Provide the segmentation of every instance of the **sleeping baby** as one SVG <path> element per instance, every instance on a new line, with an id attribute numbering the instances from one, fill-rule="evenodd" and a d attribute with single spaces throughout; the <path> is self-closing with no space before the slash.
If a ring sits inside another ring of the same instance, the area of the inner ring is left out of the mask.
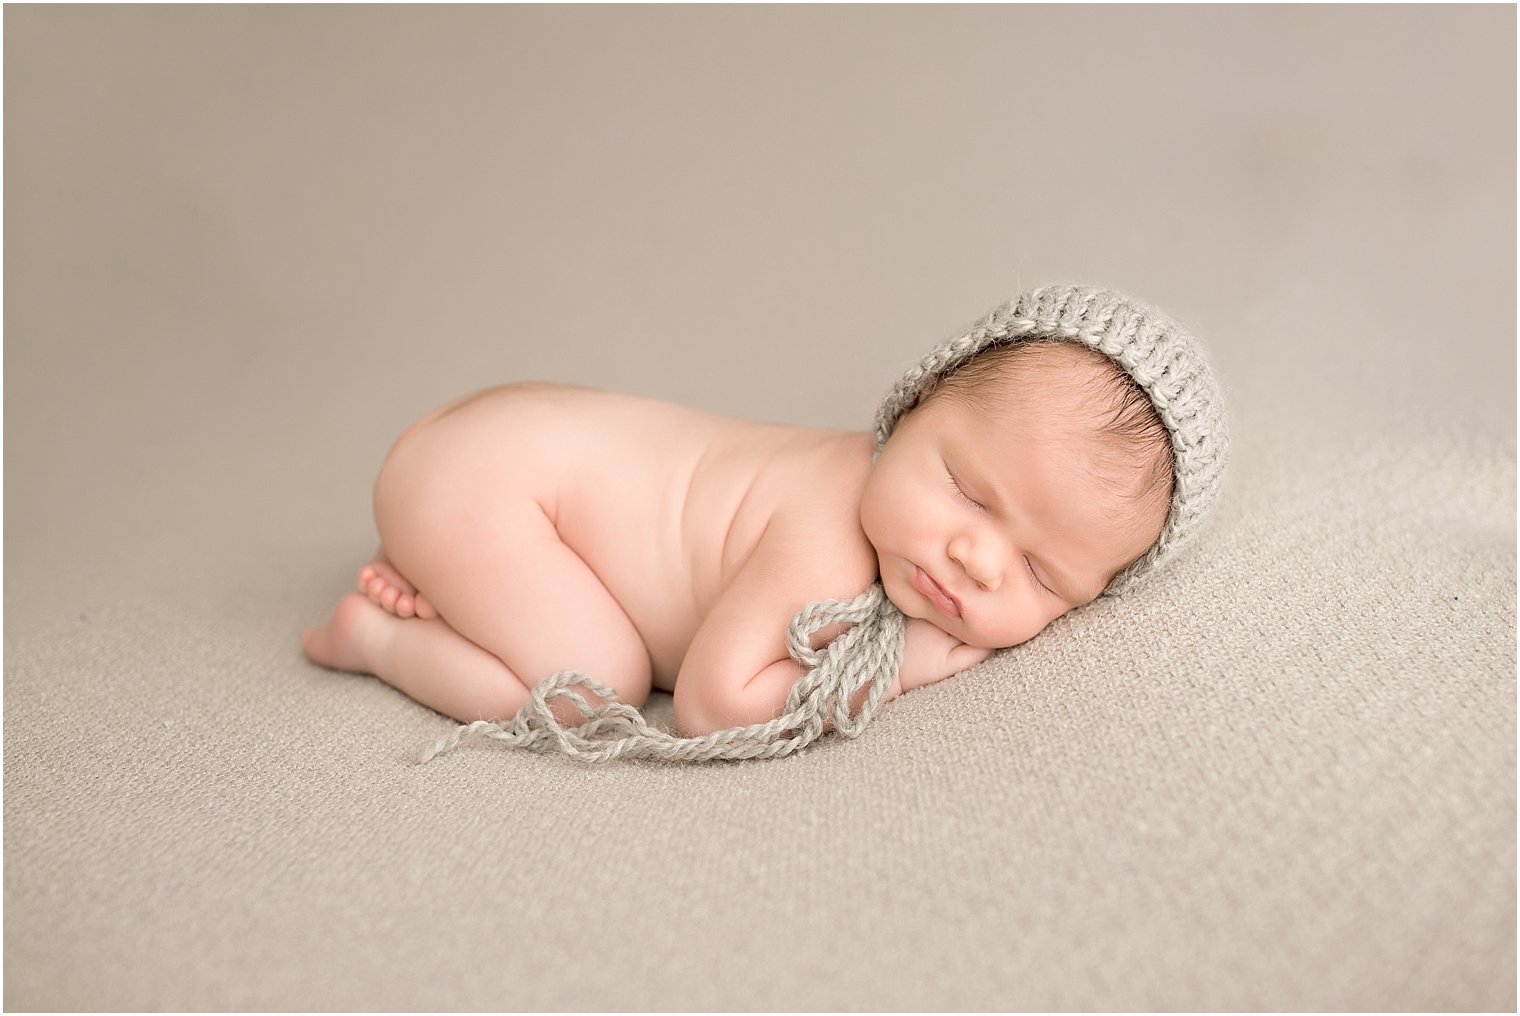
<path id="1" fill-rule="evenodd" d="M 592 676 L 623 705 L 638 708 L 655 688 L 673 693 L 675 726 L 692 739 L 776 719 L 807 668 L 788 644 L 788 621 L 818 600 L 847 601 L 879 583 L 883 606 L 901 613 L 900 664 L 880 678 L 879 702 L 950 676 L 1036 635 L 1058 616 L 1131 584 L 1188 540 L 1217 491 L 1228 444 L 1219 392 L 1195 341 L 1160 311 L 1107 290 L 1064 284 L 1024 293 L 942 345 L 904 376 L 881 408 L 874 434 L 742 421 L 638 397 L 557 384 L 514 383 L 477 392 L 429 414 L 395 441 L 374 483 L 374 512 L 381 548 L 326 624 L 303 634 L 305 654 L 325 667 L 377 676 L 422 704 L 462 722 L 506 720 L 525 708 L 540 681 L 568 670 Z M 565 727 L 585 720 L 586 708 L 564 695 L 547 706 Z M 808 632 L 809 648 L 821 651 L 852 625 L 839 620 Z M 858 712 L 869 691 L 860 687 L 843 707 Z"/>

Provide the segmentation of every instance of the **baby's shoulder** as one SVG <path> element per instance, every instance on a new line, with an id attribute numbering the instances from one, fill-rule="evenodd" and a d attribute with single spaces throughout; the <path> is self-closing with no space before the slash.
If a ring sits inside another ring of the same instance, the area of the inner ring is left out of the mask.
<path id="1" fill-rule="evenodd" d="M 767 534 L 771 541 L 770 558 L 786 562 L 787 569 L 805 572 L 807 587 L 821 590 L 816 598 L 853 597 L 870 585 L 877 573 L 876 555 L 860 524 L 859 509 L 875 446 L 867 434 L 822 431 L 804 435 L 782 468 L 768 470 L 761 481 L 770 516 Z"/>

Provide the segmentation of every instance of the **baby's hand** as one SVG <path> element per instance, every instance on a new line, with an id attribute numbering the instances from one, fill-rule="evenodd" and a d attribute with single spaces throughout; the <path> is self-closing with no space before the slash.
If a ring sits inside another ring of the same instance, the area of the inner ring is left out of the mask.
<path id="1" fill-rule="evenodd" d="M 903 665 L 899 675 L 903 692 L 937 682 L 979 663 L 991 656 L 992 650 L 967 645 L 926 620 L 910 617 L 906 623 Z"/>

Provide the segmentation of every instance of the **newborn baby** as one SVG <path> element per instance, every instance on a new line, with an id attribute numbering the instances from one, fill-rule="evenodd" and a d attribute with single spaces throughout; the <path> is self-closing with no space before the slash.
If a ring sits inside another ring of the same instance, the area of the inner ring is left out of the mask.
<path id="1" fill-rule="evenodd" d="M 1008 303 L 911 371 L 880 416 L 877 434 L 746 422 L 642 398 L 555 384 L 509 384 L 473 394 L 425 417 L 396 440 L 373 490 L 380 550 L 324 626 L 305 632 L 302 648 L 315 663 L 375 675 L 422 703 L 463 722 L 514 716 L 543 678 L 571 668 L 594 676 L 636 707 L 656 688 L 673 692 L 677 727 L 691 737 L 777 717 L 804 668 L 787 653 L 786 622 L 812 600 L 853 598 L 876 581 L 907 620 L 901 668 L 884 698 L 938 681 L 1033 637 L 1057 617 L 1098 597 L 1120 573 L 1154 563 L 1166 541 L 1213 496 L 1214 475 L 1203 490 L 1179 490 L 1177 396 L 1144 372 L 1139 384 L 1107 345 L 1136 343 L 1135 322 L 1192 351 L 1185 335 L 1158 312 L 1100 289 L 1048 287 Z M 1189 366 L 1189 383 L 1201 376 L 1211 408 L 1218 406 L 1206 368 Z M 555 717 L 572 725 L 581 714 L 559 699 Z M 817 649 L 845 628 L 834 624 L 812 636 Z M 1202 442 L 1223 456 L 1223 431 Z"/>

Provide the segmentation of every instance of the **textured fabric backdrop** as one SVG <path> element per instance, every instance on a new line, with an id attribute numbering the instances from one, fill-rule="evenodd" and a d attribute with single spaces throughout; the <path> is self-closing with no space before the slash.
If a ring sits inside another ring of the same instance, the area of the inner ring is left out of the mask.
<path id="1" fill-rule="evenodd" d="M 1511 7 L 9 7 L 5 8 L 4 1001 L 8 1009 L 1513 1009 L 1515 1005 L 1515 8 Z M 534 377 L 625 390 L 737 415 L 863 429 L 900 370 L 1010 294 L 1063 278 L 1105 284 L 1161 306 L 1203 337 L 1232 400 L 1235 462 L 1213 527 L 1169 576 L 1130 598 L 1070 614 L 1027 645 L 887 706 L 865 735 L 773 763 L 588 768 L 479 743 L 419 768 L 409 760 L 451 724 L 374 680 L 322 671 L 299 654 L 299 631 L 323 619 L 375 545 L 368 490 L 385 449 L 404 426 L 450 397 L 496 382 Z"/>

